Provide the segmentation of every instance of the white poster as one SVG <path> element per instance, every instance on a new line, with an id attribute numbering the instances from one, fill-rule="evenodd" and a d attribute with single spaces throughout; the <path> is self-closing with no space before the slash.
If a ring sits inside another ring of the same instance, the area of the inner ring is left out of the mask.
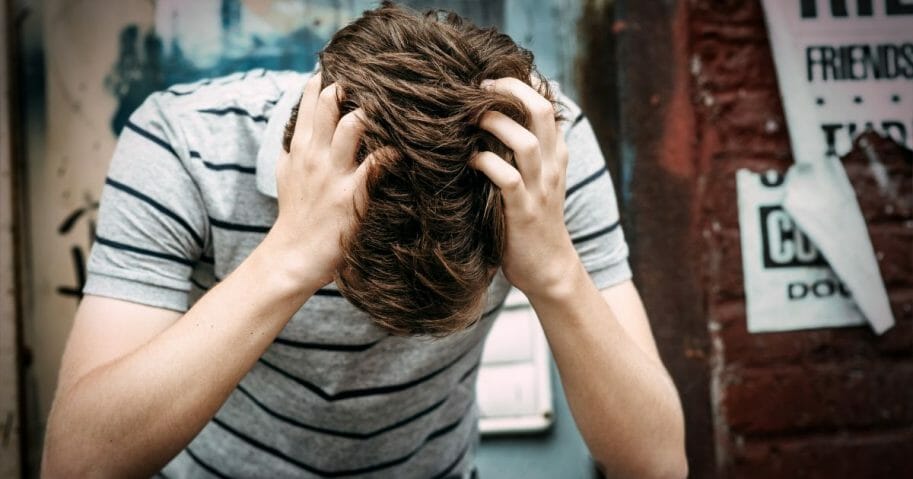
<path id="1" fill-rule="evenodd" d="M 793 140 L 793 152 L 798 162 L 819 160 L 827 156 L 842 156 L 850 150 L 852 139 L 869 127 L 909 147 L 913 146 L 913 17 L 913 0 L 800 0 L 796 1 L 764 0 L 766 19 L 791 136 L 802 141 Z"/>
<path id="2" fill-rule="evenodd" d="M 737 174 L 737 183 L 742 255 L 748 324 L 748 331 L 754 333 L 827 327 L 864 325 L 865 319 L 857 307 L 848 288 L 836 275 L 815 245 L 799 228 L 782 207 L 785 190 L 783 175 L 775 170 L 760 174 L 741 169 Z"/>
<path id="3" fill-rule="evenodd" d="M 853 189 L 839 158 L 850 150 L 854 137 L 869 128 L 910 147 L 913 142 L 913 0 L 762 0 L 795 162 L 785 176 L 781 204 L 797 226 L 809 237 L 851 294 L 856 304 L 875 332 L 880 334 L 893 326 L 894 320 L 864 219 Z M 871 158 L 876 178 L 882 184 L 887 182 L 877 158 Z M 815 320 L 800 318 L 797 327 L 813 327 Z M 749 274 L 746 269 L 746 289 Z"/>

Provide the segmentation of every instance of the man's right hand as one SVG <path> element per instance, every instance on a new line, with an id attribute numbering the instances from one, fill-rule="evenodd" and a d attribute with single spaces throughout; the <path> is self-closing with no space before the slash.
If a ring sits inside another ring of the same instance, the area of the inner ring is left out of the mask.
<path id="1" fill-rule="evenodd" d="M 320 76 L 315 76 L 306 86 L 290 152 L 278 162 L 279 217 L 268 235 L 238 267 L 201 297 L 185 314 L 111 298 L 89 295 L 81 302 L 62 362 L 58 389 L 48 423 L 43 460 L 43 477 L 148 477 L 162 468 L 201 431 L 303 303 L 332 276 L 340 254 L 340 236 L 352 226 L 357 204 L 363 201 L 364 183 L 371 156 L 358 168 L 354 160 L 363 127 L 357 111 L 339 120 L 335 84 L 320 92 Z"/>
<path id="2" fill-rule="evenodd" d="M 298 117 L 291 143 L 290 152 L 281 154 L 277 164 L 277 181 L 279 212 L 277 220 L 264 242 L 271 245 L 281 257 L 287 258 L 287 273 L 298 283 L 319 287 L 331 281 L 341 254 L 341 238 L 354 224 L 356 208 L 361 208 L 365 200 L 365 178 L 373 158 L 370 154 L 359 166 L 355 160 L 364 126 L 362 109 L 357 109 L 340 118 L 337 99 L 342 93 L 335 83 L 321 89 L 321 76 L 318 72 L 310 78 L 305 87 L 298 110 Z"/>

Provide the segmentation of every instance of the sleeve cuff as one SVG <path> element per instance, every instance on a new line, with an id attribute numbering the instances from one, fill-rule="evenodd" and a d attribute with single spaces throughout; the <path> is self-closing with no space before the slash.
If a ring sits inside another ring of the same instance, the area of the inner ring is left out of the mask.
<path id="1" fill-rule="evenodd" d="M 187 311 L 188 301 L 188 292 L 170 288 L 97 273 L 90 273 L 82 293 L 87 294 L 123 300 L 150 306 L 182 312 Z"/>
<path id="2" fill-rule="evenodd" d="M 613 262 L 609 262 L 604 265 L 588 266 L 587 269 L 591 279 L 597 288 L 601 290 L 618 284 L 631 279 L 633 274 L 626 258 L 619 261 Z"/>

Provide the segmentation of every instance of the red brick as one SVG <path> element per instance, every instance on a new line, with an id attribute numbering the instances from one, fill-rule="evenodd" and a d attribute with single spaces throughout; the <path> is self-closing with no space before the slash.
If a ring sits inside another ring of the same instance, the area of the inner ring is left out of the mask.
<path id="1" fill-rule="evenodd" d="M 742 268 L 740 237 L 737 230 L 720 230 L 712 223 L 704 228 L 709 240 L 705 244 L 708 249 L 707 256 L 708 265 L 706 290 L 712 302 L 744 298 L 744 278 Z"/>
<path id="2" fill-rule="evenodd" d="M 841 479 L 845 478 L 862 479 L 896 479 L 913 477 L 913 429 L 907 428 L 882 432 L 845 431 L 830 435 L 795 438 L 781 438 L 757 441 L 746 440 L 734 449 L 734 456 L 724 472 L 723 477 L 746 479 Z"/>
<path id="3" fill-rule="evenodd" d="M 764 32 L 763 15 L 760 0 L 692 0 L 690 9 L 692 23 L 701 25 L 708 24 L 726 24 L 747 25 L 757 27 Z M 691 30 L 701 31 L 698 25 L 694 25 Z"/>
<path id="4" fill-rule="evenodd" d="M 713 38 L 700 39 L 694 48 L 695 52 L 692 58 L 691 71 L 698 90 L 709 92 L 733 91 L 739 88 L 775 88 L 777 82 L 770 50 L 767 42 L 728 42 Z"/>
<path id="5" fill-rule="evenodd" d="M 913 424 L 913 362 L 872 362 L 859 360 L 840 363 L 755 369 L 728 368 L 722 375 L 723 397 L 721 407 L 728 425 L 733 433 L 743 435 L 759 435 L 790 432 L 795 433 L 806 431 L 829 431 L 844 428 L 869 428 Z"/>
<path id="6" fill-rule="evenodd" d="M 908 288 L 913 287 L 913 228 L 900 225 L 892 227 L 869 227 L 870 236 L 879 266 L 882 278 L 886 286 L 890 288 Z"/>
<path id="7" fill-rule="evenodd" d="M 880 336 L 874 334 L 868 326 L 792 331 L 752 334 L 748 333 L 745 307 L 742 301 L 711 304 L 709 310 L 710 319 L 716 324 L 716 336 L 723 346 L 724 362 L 728 367 L 743 368 L 756 368 L 828 363 L 850 360 L 889 358 L 893 360 L 913 360 L 913 291 L 897 292 L 892 295 L 892 307 L 896 322 L 895 327 Z"/>
<path id="8" fill-rule="evenodd" d="M 882 223 L 897 223 L 913 220 L 913 152 L 907 150 L 893 142 L 874 133 L 867 133 L 857 138 L 851 151 L 842 158 L 846 170 L 855 191 L 867 224 Z M 876 177 L 874 170 L 879 167 L 883 169 L 887 177 L 882 184 Z"/>
<path id="9" fill-rule="evenodd" d="M 714 147 L 711 151 L 703 151 L 712 157 L 718 154 L 777 157 L 791 156 L 789 140 L 779 95 L 776 91 L 766 90 L 739 90 L 719 94 L 704 92 L 695 99 L 698 105 L 698 113 L 701 120 L 698 126 L 703 132 L 702 142 L 706 142 Z"/>

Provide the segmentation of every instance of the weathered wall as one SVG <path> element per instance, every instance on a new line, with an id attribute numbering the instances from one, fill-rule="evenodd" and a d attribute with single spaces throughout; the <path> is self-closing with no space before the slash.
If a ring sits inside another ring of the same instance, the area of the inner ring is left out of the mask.
<path id="1" fill-rule="evenodd" d="M 13 46 L 9 28 L 10 18 L 7 2 L 0 2 L 0 477 L 17 477 L 21 472 L 21 446 L 22 432 L 19 390 L 19 307 L 17 295 L 18 289 L 17 218 L 16 204 L 18 169 L 13 157 L 14 131 L 11 120 L 15 115 L 13 104 L 15 83 L 11 74 Z"/>
<path id="2" fill-rule="evenodd" d="M 862 206 L 898 324 L 884 336 L 876 336 L 866 327 L 755 334 L 747 332 L 735 176 L 737 169 L 785 171 L 793 162 L 760 0 L 683 0 L 675 2 L 618 1 L 613 29 L 618 61 L 618 148 L 627 233 L 632 239 L 632 264 L 665 361 L 678 386 L 686 414 L 689 463 L 692 477 L 774 478 L 913 477 L 913 190 L 911 153 L 873 136 L 843 160 Z M 879 188 L 869 169 L 870 154 L 886 165 L 890 175 L 889 187 Z"/>
<path id="3" fill-rule="evenodd" d="M 911 153 L 873 135 L 857 141 L 856 148 L 843 160 L 858 195 L 898 324 L 884 336 L 875 336 L 868 327 L 759 334 L 747 333 L 735 181 L 735 171 L 740 168 L 785 170 L 792 163 L 788 136 L 761 8 L 758 0 L 691 0 L 687 14 L 691 99 L 694 110 L 696 144 L 692 161 L 696 171 L 696 226 L 701 238 L 700 266 L 707 325 L 711 335 L 712 399 L 719 470 L 727 477 L 754 478 L 913 477 L 913 185 Z M 891 186 L 879 189 L 870 169 L 867 154 L 875 156 L 888 167 Z"/>
<path id="4" fill-rule="evenodd" d="M 307 70 L 314 65 L 314 55 L 334 31 L 380 1 L 372 0 L 215 0 L 192 2 L 177 0 L 84 0 L 14 0 L 13 6 L 24 57 L 18 73 L 23 82 L 23 165 L 27 179 L 17 200 L 25 210 L 25 276 L 22 289 L 25 399 L 28 463 L 25 471 L 37 472 L 45 423 L 55 388 L 59 362 L 85 279 L 85 264 L 93 238 L 97 203 L 118 132 L 129 114 L 152 92 L 179 83 L 260 67 Z M 480 24 L 498 26 L 536 53 L 537 64 L 547 76 L 561 82 L 565 92 L 575 97 L 574 62 L 576 55 L 575 24 L 580 11 L 580 0 L 438 0 L 406 0 L 401 2 L 422 10 L 433 7 L 455 9 Z M 269 40 L 280 37 L 273 50 L 246 52 L 223 48 L 213 63 L 194 63 L 193 53 L 185 50 L 182 58 L 162 38 L 177 16 L 192 17 L 201 4 L 221 6 L 221 16 L 209 16 L 182 32 L 187 41 L 215 32 L 213 44 L 224 47 L 234 41 L 232 27 L 246 26 L 244 16 L 252 14 L 275 28 Z M 159 15 L 166 6 L 175 16 Z M 586 471 L 590 465 L 584 462 L 575 466 Z"/>

